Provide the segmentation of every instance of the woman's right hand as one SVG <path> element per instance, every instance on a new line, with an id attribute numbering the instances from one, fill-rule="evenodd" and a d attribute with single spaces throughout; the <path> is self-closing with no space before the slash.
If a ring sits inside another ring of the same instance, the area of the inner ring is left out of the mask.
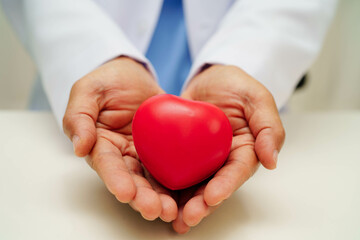
<path id="1" fill-rule="evenodd" d="M 76 82 L 72 88 L 66 112 L 63 121 L 64 131 L 73 143 L 75 154 L 80 157 L 86 157 L 88 163 L 98 174 L 110 192 L 122 203 L 128 203 L 134 209 L 140 212 L 143 217 L 148 220 L 153 220 L 158 217 L 169 223 L 177 217 L 177 205 L 174 199 L 170 196 L 170 192 L 158 184 L 143 168 L 140 162 L 133 143 L 131 124 L 134 114 L 142 102 L 155 95 L 164 93 L 147 69 L 141 64 L 127 57 L 121 57 L 106 63 Z"/>

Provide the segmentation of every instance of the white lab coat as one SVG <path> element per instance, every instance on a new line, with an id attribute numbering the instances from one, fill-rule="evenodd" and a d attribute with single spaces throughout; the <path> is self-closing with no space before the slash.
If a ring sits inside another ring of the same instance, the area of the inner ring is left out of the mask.
<path id="1" fill-rule="evenodd" d="M 228 64 L 240 67 L 266 86 L 274 96 L 278 108 L 284 106 L 300 78 L 308 69 L 319 51 L 336 6 L 336 0 L 183 0 L 191 57 L 194 62 L 185 86 L 204 64 Z M 1 0 L 5 11 L 22 41 L 29 50 L 37 65 L 51 106 L 60 125 L 65 111 L 70 90 L 74 82 L 108 60 L 121 55 L 126 55 L 145 63 L 151 72 L 156 76 L 151 64 L 144 56 L 149 44 L 161 10 L 162 0 Z"/>

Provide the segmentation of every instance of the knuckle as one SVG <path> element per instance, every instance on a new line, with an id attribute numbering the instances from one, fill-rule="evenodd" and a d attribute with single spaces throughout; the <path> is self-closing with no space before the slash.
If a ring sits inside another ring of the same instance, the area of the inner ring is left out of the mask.
<path id="1" fill-rule="evenodd" d="M 75 125 L 77 120 L 78 122 L 78 117 L 76 115 L 68 113 L 66 113 L 63 119 L 63 124 L 64 130 L 66 130 L 68 132 L 72 132 L 76 129 L 74 129 L 74 123 Z"/>
<path id="2" fill-rule="evenodd" d="M 279 132 L 281 139 L 283 139 L 284 140 L 286 136 L 286 133 L 284 128 L 282 127 L 281 126 L 280 133 Z"/>
<path id="3" fill-rule="evenodd" d="M 284 142 L 286 137 L 286 133 L 284 127 L 283 129 L 282 125 L 278 132 L 278 136 L 280 140 L 281 144 L 281 146 Z"/>
<path id="4" fill-rule="evenodd" d="M 277 125 L 279 126 L 273 129 L 274 132 L 273 132 L 276 138 L 282 141 L 286 138 L 285 137 L 286 133 L 284 128 L 281 123 L 281 122 Z"/>
<path id="5" fill-rule="evenodd" d="M 67 113 L 66 113 L 63 118 L 62 120 L 63 130 L 65 134 L 69 134 L 71 130 L 71 122 L 70 118 Z"/>

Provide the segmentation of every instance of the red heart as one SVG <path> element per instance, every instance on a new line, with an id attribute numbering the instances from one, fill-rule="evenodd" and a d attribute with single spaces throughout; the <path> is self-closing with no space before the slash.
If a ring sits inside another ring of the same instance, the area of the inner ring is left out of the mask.
<path id="1" fill-rule="evenodd" d="M 188 100 L 169 94 L 165 94 L 152 97 L 143 102 L 133 117 L 132 130 L 133 138 L 135 147 L 141 161 L 145 167 L 156 180 L 169 189 L 176 190 L 187 188 L 204 180 L 216 172 L 224 163 L 230 151 L 232 139 L 232 129 L 229 121 L 225 114 L 217 107 L 209 103 Z"/>

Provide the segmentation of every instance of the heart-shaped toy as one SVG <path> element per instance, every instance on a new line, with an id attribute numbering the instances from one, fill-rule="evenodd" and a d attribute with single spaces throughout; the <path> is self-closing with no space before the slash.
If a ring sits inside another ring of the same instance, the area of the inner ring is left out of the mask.
<path id="1" fill-rule="evenodd" d="M 156 180 L 166 187 L 172 190 L 177 190 L 186 188 L 196 184 L 204 180 L 213 174 L 224 164 L 230 151 L 232 139 L 232 129 L 229 121 L 225 114 L 216 106 L 205 102 L 187 100 L 170 94 L 163 94 L 149 98 L 141 104 L 134 116 L 132 126 L 132 132 L 135 147 L 141 161 L 145 167 Z"/>

